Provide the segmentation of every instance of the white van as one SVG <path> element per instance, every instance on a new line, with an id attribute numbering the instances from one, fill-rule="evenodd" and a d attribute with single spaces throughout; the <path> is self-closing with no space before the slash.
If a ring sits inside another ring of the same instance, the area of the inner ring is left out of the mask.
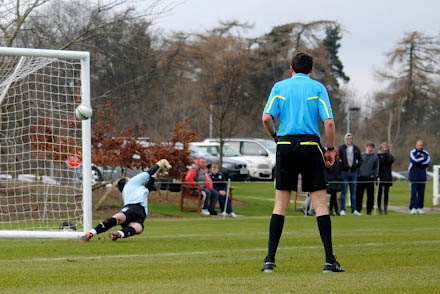
<path id="1" fill-rule="evenodd" d="M 269 162 L 269 166 L 272 171 L 272 179 L 275 171 L 276 157 L 276 143 L 272 140 L 257 138 L 229 138 L 224 142 L 242 155 L 253 158 L 264 158 L 269 159 L 265 162 Z M 204 140 L 204 142 L 218 142 L 219 138 L 209 138 Z"/>
<path id="2" fill-rule="evenodd" d="M 272 179 L 272 173 L 271 162 L 270 158 L 261 156 L 247 155 L 242 155 L 229 145 L 229 141 L 228 143 L 224 145 L 223 154 L 224 158 L 233 158 L 238 159 L 247 163 L 247 167 L 249 171 L 249 175 L 252 179 L 256 179 L 263 180 Z M 220 147 L 219 143 L 215 141 L 211 142 L 192 142 L 191 144 L 203 149 L 209 153 L 214 156 L 218 156 Z"/>

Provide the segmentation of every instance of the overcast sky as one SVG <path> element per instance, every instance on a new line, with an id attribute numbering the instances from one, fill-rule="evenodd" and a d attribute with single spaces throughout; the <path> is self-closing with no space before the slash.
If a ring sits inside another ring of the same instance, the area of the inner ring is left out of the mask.
<path id="1" fill-rule="evenodd" d="M 440 0 L 370 0 L 366 1 L 346 0 L 311 0 L 305 1 L 283 0 L 183 0 L 166 16 L 156 20 L 156 26 L 168 31 L 203 32 L 218 25 L 219 20 L 237 20 L 254 24 L 254 29 L 249 31 L 249 36 L 258 36 L 269 32 L 272 27 L 292 22 L 309 22 L 319 20 L 334 20 L 340 23 L 345 30 L 339 55 L 347 75 L 351 78 L 348 87 L 357 91 L 359 95 L 364 95 L 381 86 L 374 79 L 373 70 L 381 68 L 385 60 L 385 52 L 390 51 L 403 36 L 404 32 L 417 30 L 430 35 L 438 35 L 440 31 Z"/>

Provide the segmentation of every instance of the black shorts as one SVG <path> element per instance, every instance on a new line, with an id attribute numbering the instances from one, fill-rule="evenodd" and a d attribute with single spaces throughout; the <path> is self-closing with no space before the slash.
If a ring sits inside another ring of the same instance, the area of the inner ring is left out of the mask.
<path id="1" fill-rule="evenodd" d="M 327 189 L 327 181 L 325 173 L 325 162 L 324 155 L 325 151 L 322 147 L 317 136 L 311 135 L 294 135 L 292 136 L 282 136 L 278 137 L 276 160 L 276 183 L 275 188 L 278 190 L 283 190 L 296 191 L 298 184 L 298 175 L 301 174 L 302 178 L 302 191 L 307 192 L 312 192 Z"/>
<path id="2" fill-rule="evenodd" d="M 123 207 L 120 211 L 122 213 L 126 216 L 126 221 L 122 224 L 120 224 L 123 228 L 128 226 L 130 223 L 135 222 L 141 224 L 142 228 L 144 228 L 143 224 L 147 216 L 145 212 L 145 210 L 143 206 L 139 204 L 128 204 Z"/>

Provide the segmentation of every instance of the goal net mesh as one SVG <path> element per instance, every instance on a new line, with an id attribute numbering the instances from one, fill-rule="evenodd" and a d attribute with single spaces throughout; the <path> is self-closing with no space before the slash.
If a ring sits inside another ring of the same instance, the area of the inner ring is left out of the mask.
<path id="1" fill-rule="evenodd" d="M 81 167 L 82 141 L 81 121 L 75 118 L 74 110 L 81 102 L 81 60 L 55 58 L 12 56 L 0 56 L 0 203 L 0 230 L 53 231 L 63 229 L 79 229 L 82 225 L 82 171 Z"/>

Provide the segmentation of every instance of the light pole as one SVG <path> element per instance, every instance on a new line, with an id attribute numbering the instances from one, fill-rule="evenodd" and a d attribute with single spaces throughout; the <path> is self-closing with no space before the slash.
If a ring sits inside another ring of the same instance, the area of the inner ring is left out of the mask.
<path id="1" fill-rule="evenodd" d="M 355 112 L 360 111 L 360 107 L 349 107 L 347 111 L 347 133 L 350 133 L 350 121 L 351 117 L 350 113 L 352 112 Z"/>
<path id="2" fill-rule="evenodd" d="M 212 138 L 213 124 L 213 110 L 214 104 L 210 104 L 210 108 L 209 125 L 209 138 Z"/>

